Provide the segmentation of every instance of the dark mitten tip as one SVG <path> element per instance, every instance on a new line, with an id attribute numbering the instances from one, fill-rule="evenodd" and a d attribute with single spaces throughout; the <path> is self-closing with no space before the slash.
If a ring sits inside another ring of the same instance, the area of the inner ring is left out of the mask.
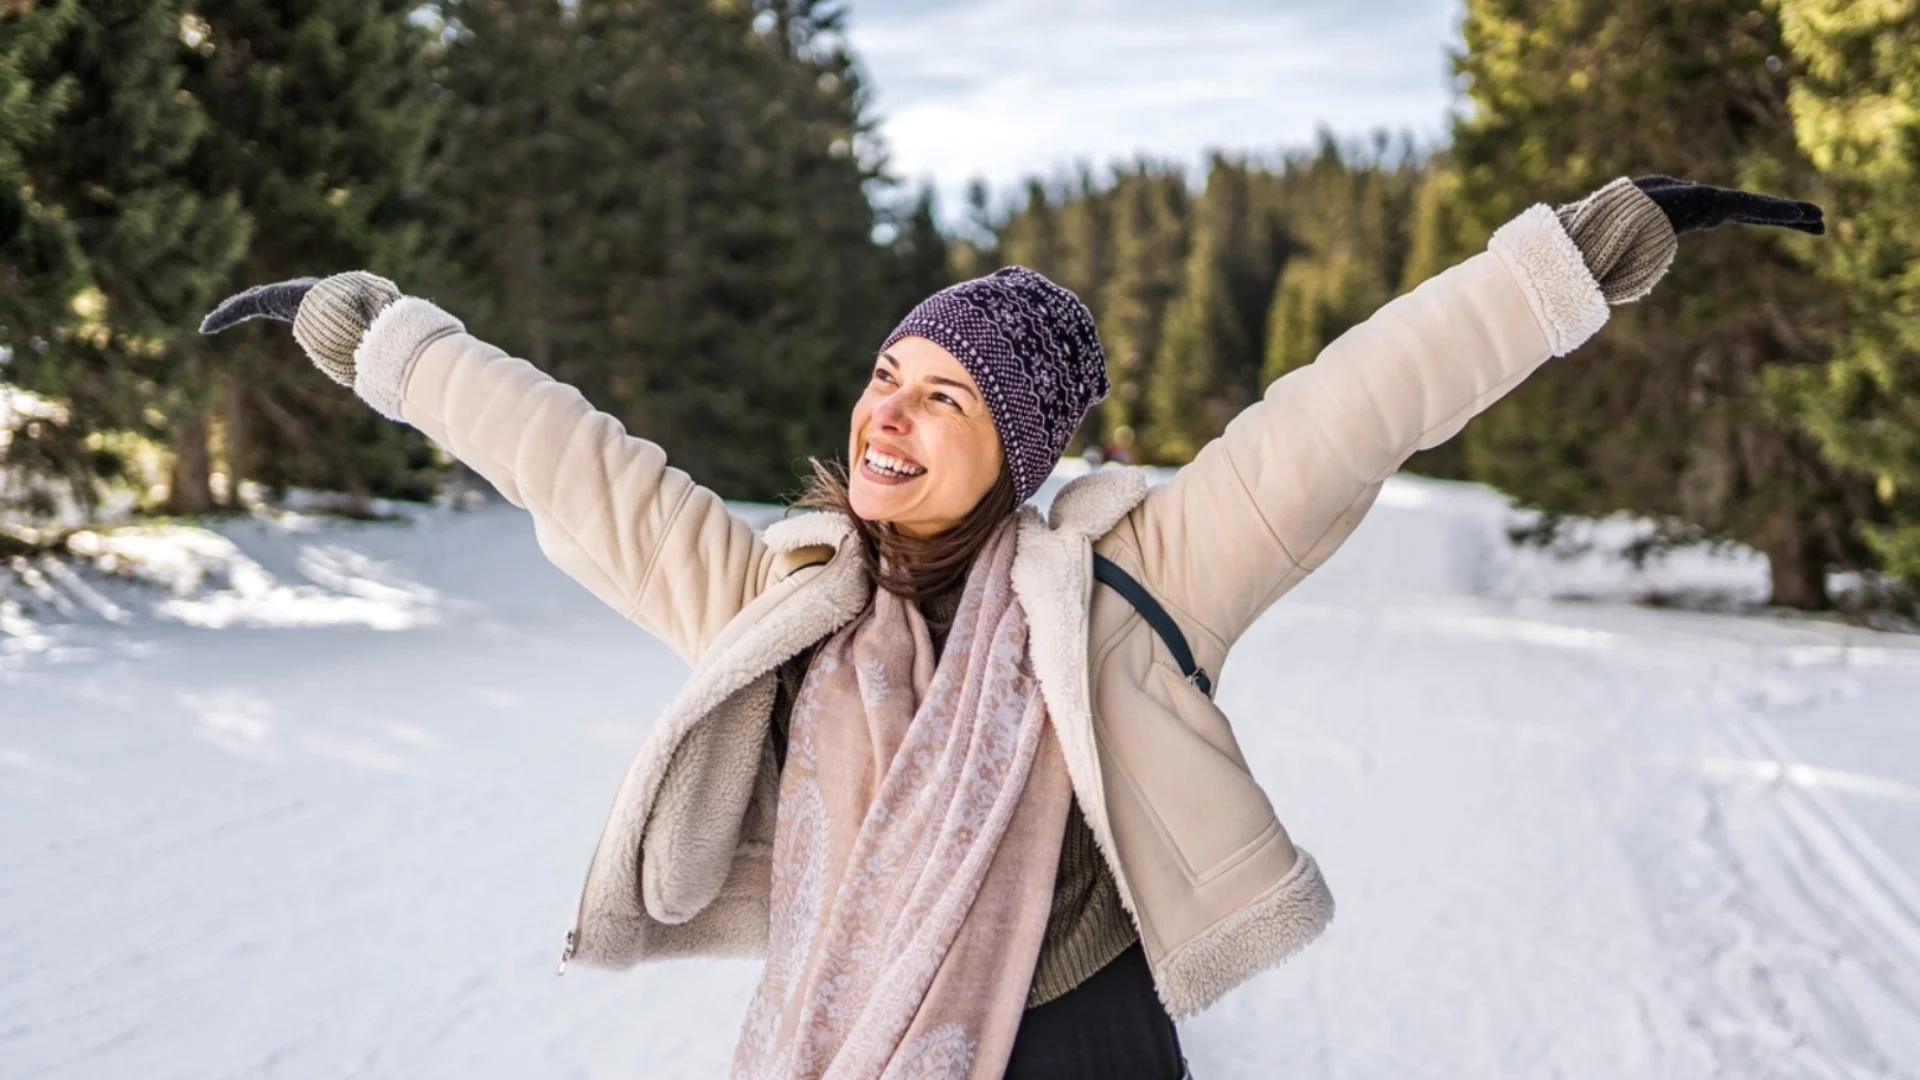
<path id="1" fill-rule="evenodd" d="M 1825 235 L 1824 210 L 1817 204 L 1806 201 L 1796 201 L 1792 204 L 1797 217 L 1791 222 L 1785 223 L 1787 227 L 1813 235 Z"/>
<path id="2" fill-rule="evenodd" d="M 204 317 L 199 326 L 199 332 L 204 335 L 218 334 L 242 321 L 256 316 L 258 312 L 254 310 L 255 291 L 249 290 L 222 302 Z"/>
<path id="3" fill-rule="evenodd" d="M 1634 178 L 1631 182 L 1643 192 L 1648 192 L 1678 187 L 1687 186 L 1690 182 L 1659 174 Z"/>
<path id="4" fill-rule="evenodd" d="M 308 277 L 252 287 L 221 302 L 200 324 L 201 334 L 216 334 L 242 322 L 255 318 L 267 318 L 290 323 L 295 320 L 302 300 L 318 279 Z"/>

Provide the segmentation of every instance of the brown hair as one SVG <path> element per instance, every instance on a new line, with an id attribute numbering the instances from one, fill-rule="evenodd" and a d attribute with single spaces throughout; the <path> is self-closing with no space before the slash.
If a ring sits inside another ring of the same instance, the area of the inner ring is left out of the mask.
<path id="1" fill-rule="evenodd" d="M 897 532 L 890 523 L 866 521 L 854 512 L 850 501 L 845 466 L 837 461 L 829 464 L 811 458 L 812 474 L 793 508 L 839 511 L 852 522 L 862 541 L 862 553 L 868 572 L 879 586 L 914 603 L 951 591 L 962 583 L 972 562 L 1003 521 L 1015 508 L 1015 487 L 1011 470 L 1004 462 L 994 486 L 952 527 L 931 537 L 913 537 Z"/>

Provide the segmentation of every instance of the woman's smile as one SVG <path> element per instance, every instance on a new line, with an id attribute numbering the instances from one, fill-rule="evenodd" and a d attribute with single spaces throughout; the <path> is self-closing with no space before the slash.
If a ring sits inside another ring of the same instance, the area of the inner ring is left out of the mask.
<path id="1" fill-rule="evenodd" d="M 924 476 L 928 470 L 906 455 L 892 449 L 869 444 L 861 459 L 859 467 L 862 476 L 872 482 L 890 486 L 903 485 Z"/>

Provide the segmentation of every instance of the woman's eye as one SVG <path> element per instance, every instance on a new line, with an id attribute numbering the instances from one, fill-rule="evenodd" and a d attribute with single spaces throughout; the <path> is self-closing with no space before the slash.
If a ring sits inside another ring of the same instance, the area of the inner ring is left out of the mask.
<path id="1" fill-rule="evenodd" d="M 958 403 L 948 395 L 941 393 L 937 393 L 933 396 L 935 400 L 959 409 Z"/>

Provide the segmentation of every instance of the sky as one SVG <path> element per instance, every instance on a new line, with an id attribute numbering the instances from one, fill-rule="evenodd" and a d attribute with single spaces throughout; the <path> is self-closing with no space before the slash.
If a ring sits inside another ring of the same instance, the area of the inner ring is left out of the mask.
<path id="1" fill-rule="evenodd" d="M 956 217 L 967 180 L 984 176 L 1003 197 L 1023 178 L 1088 161 L 1097 167 L 1144 152 L 1197 167 L 1208 148 L 1269 151 L 1310 144 L 1319 126 L 1357 137 L 1382 126 L 1430 141 L 1442 135 L 1451 97 L 1446 51 L 1457 36 L 1458 0 L 851 0 L 848 35 L 867 73 L 894 175 L 938 184 L 945 218 Z"/>

